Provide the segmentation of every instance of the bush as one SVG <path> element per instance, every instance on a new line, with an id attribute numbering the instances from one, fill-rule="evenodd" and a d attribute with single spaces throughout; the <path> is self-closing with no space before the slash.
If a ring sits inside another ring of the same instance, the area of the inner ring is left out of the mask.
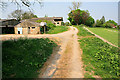
<path id="1" fill-rule="evenodd" d="M 46 20 L 38 20 L 35 22 L 41 23 L 42 22 L 46 22 L 47 24 L 46 31 L 50 31 L 48 30 L 55 28 L 57 26 L 55 25 L 50 21 Z M 44 32 L 44 28 L 42 26 L 40 30 L 41 30 L 41 34 L 42 33 Z"/>
<path id="2" fill-rule="evenodd" d="M 61 22 L 61 25 L 64 26 L 66 24 L 63 22 Z"/>
<path id="3" fill-rule="evenodd" d="M 94 26 L 98 27 L 102 27 L 103 26 L 100 20 L 97 20 L 96 23 L 96 25 Z"/>
<path id="4" fill-rule="evenodd" d="M 68 26 L 72 25 L 68 22 L 65 22 L 66 27 L 67 26 Z"/>
<path id="5" fill-rule="evenodd" d="M 112 20 L 108 20 L 110 21 L 107 21 L 107 23 L 111 23 L 115 25 L 116 27 L 117 25 L 118 24 L 114 21 Z"/>
<path id="6" fill-rule="evenodd" d="M 106 22 L 106 23 L 103 24 L 103 27 L 108 28 L 113 28 L 115 25 L 111 23 Z"/>

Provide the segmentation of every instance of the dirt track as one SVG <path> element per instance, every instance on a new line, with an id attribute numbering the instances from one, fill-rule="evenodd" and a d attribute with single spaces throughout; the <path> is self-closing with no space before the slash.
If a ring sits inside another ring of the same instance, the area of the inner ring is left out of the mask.
<path id="1" fill-rule="evenodd" d="M 0 35 L 0 39 L 3 40 L 12 39 L 21 37 L 36 38 L 45 38 L 47 37 L 52 39 L 53 38 L 57 38 L 55 39 L 59 40 L 59 44 L 58 48 L 54 49 L 54 51 L 50 58 L 49 59 L 45 64 L 41 70 L 40 72 L 41 72 L 39 76 L 39 78 L 83 78 L 84 76 L 83 77 L 82 61 L 81 55 L 82 53 L 79 46 L 77 34 L 78 32 L 77 28 L 70 26 L 70 30 L 62 33 L 56 34 L 47 34 L 39 35 L 41 34 L 37 35 L 11 35 L 13 34 L 9 35 Z"/>

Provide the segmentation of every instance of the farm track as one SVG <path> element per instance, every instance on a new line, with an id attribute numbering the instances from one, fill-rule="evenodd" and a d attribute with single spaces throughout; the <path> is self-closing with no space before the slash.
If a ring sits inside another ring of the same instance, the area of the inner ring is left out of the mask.
<path id="1" fill-rule="evenodd" d="M 70 26 L 70 30 L 62 33 L 56 34 L 44 34 L 40 35 L 42 34 L 34 35 L 17 35 L 13 34 L 7 35 L 0 35 L 0 39 L 2 40 L 15 39 L 22 37 L 35 38 L 49 38 L 54 40 L 55 38 L 58 42 L 58 47 L 54 49 L 53 53 L 44 65 L 43 68 L 39 71 L 41 72 L 38 77 L 41 78 L 82 78 L 84 77 L 83 72 L 83 70 L 82 65 L 83 67 L 82 59 L 81 54 L 82 56 L 82 52 L 79 45 L 77 33 L 78 33 L 78 29 L 74 27 Z"/>

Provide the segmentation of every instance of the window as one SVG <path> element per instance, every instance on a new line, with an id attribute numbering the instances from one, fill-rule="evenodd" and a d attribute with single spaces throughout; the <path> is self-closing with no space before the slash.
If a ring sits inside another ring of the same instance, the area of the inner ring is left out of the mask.
<path id="1" fill-rule="evenodd" d="M 32 27 L 32 29 L 35 29 L 35 27 Z"/>
<path id="2" fill-rule="evenodd" d="M 59 24 L 59 22 L 56 23 Z"/>

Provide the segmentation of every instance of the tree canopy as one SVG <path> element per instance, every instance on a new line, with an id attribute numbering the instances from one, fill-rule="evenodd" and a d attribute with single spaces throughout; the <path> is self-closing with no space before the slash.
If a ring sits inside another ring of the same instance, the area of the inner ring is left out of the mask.
<path id="1" fill-rule="evenodd" d="M 84 24 L 90 26 L 92 26 L 92 23 L 93 25 L 95 21 L 94 20 L 90 15 L 90 13 L 86 10 L 87 11 L 78 9 L 77 10 L 73 10 L 68 14 L 69 18 L 68 19 L 72 25 L 77 25 Z"/>

